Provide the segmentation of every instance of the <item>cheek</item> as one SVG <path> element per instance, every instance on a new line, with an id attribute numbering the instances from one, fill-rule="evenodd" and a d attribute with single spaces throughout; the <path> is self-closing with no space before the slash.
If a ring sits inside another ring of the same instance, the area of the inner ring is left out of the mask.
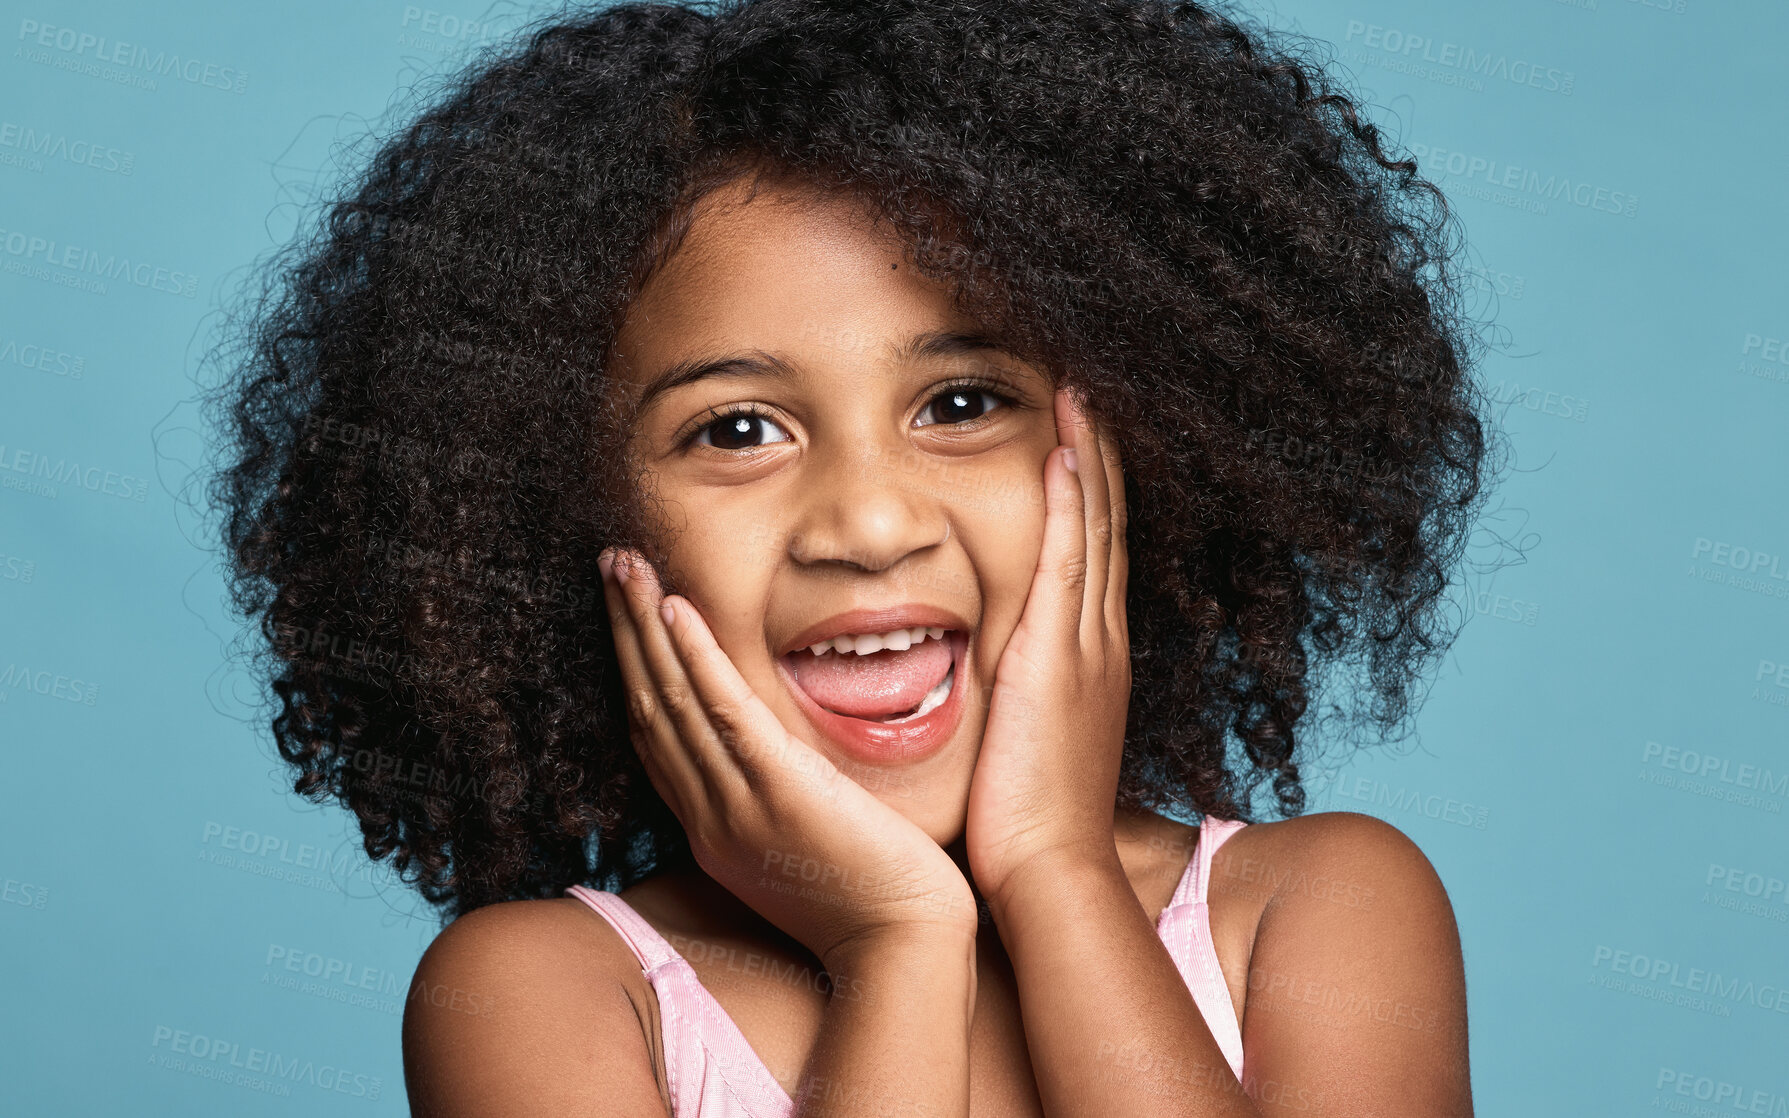
<path id="1" fill-rule="evenodd" d="M 679 591 L 695 605 L 713 633 L 717 643 L 753 685 L 771 682 L 764 670 L 770 661 L 765 646 L 765 616 L 778 549 L 770 524 L 746 510 L 722 502 L 710 507 L 692 508 L 671 547 L 670 560 L 679 577 Z"/>
<path id="2" fill-rule="evenodd" d="M 960 512 L 957 522 L 966 528 L 965 544 L 971 554 L 981 586 L 983 612 L 980 639 L 983 669 L 989 671 L 1022 616 L 1041 555 L 1045 518 L 1040 466 L 1035 474 L 1015 472 L 1000 491 L 1000 500 L 981 502 Z"/>
<path id="3" fill-rule="evenodd" d="M 1022 597 L 1027 593 L 1041 555 L 1045 524 L 1042 485 L 1033 492 L 1029 491 L 1003 503 L 988 516 L 984 532 L 993 546 L 992 563 L 985 580 L 990 598 L 1008 596 L 1014 593 Z"/>

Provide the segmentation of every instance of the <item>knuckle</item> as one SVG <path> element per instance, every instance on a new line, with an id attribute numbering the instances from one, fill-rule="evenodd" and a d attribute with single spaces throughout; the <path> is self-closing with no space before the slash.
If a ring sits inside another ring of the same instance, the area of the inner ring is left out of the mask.
<path id="1" fill-rule="evenodd" d="M 699 748 L 690 748 L 686 743 L 684 748 L 692 766 L 701 777 L 706 778 L 711 774 L 712 762 L 703 749 Z"/>
<path id="2" fill-rule="evenodd" d="M 723 744 L 734 761 L 746 773 L 758 773 L 764 766 L 766 755 L 766 748 L 752 737 L 734 733 L 725 733 L 722 737 Z"/>
<path id="3" fill-rule="evenodd" d="M 691 713 L 696 703 L 696 697 L 692 690 L 685 686 L 678 684 L 662 688 L 662 702 L 666 711 L 675 718 Z"/>
<path id="4" fill-rule="evenodd" d="M 716 706 L 710 713 L 711 722 L 718 740 L 730 752 L 741 756 L 750 750 L 752 738 L 734 705 L 724 703 Z"/>
<path id="5" fill-rule="evenodd" d="M 627 701 L 630 715 L 639 726 L 651 726 L 657 712 L 657 704 L 651 691 L 643 688 L 637 688 L 629 691 Z"/>
<path id="6" fill-rule="evenodd" d="M 1088 568 L 1087 561 L 1083 556 L 1063 560 L 1057 571 L 1058 577 L 1062 583 L 1070 587 L 1082 587 L 1085 583 Z"/>
<path id="7" fill-rule="evenodd" d="M 724 724 L 716 724 L 715 731 L 717 740 L 722 748 L 729 754 L 737 758 L 743 758 L 747 755 L 749 748 L 749 742 L 732 727 Z"/>

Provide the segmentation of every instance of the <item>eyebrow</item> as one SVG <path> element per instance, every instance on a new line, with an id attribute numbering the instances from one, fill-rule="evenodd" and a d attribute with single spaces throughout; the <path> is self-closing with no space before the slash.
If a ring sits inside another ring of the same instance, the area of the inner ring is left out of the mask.
<path id="1" fill-rule="evenodd" d="M 781 357 L 758 350 L 747 353 L 713 358 L 692 358 L 675 363 L 659 373 L 646 384 L 636 405 L 636 414 L 643 414 L 653 401 L 662 394 L 706 378 L 764 376 L 785 380 L 795 379 L 797 371 Z M 991 349 L 1009 351 L 1003 339 L 985 331 L 931 331 L 914 335 L 905 343 L 888 351 L 894 364 L 907 364 L 967 354 Z"/>

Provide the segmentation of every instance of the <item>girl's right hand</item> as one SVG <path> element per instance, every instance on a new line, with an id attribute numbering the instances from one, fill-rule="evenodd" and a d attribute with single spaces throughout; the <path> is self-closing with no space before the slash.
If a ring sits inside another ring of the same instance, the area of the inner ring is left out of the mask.
<path id="1" fill-rule="evenodd" d="M 979 923 L 974 896 L 963 873 L 928 834 L 845 775 L 825 756 L 793 735 L 743 679 L 693 605 L 681 596 L 664 597 L 651 566 L 635 552 L 599 558 L 619 664 L 628 693 L 630 736 L 653 785 L 684 826 L 695 860 L 708 875 L 813 952 L 830 970 L 849 953 L 881 939 L 939 934 L 974 937 Z M 660 607 L 672 605 L 675 618 L 667 624 Z"/>

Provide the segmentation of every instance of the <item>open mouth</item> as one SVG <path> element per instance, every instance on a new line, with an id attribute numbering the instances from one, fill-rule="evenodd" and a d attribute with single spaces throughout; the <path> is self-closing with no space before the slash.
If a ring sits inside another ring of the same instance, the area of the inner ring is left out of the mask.
<path id="1" fill-rule="evenodd" d="M 956 630 L 918 626 L 880 634 L 844 636 L 785 654 L 783 661 L 796 686 L 821 709 L 838 716 L 879 724 L 899 724 L 923 718 L 946 702 L 954 686 Z"/>

